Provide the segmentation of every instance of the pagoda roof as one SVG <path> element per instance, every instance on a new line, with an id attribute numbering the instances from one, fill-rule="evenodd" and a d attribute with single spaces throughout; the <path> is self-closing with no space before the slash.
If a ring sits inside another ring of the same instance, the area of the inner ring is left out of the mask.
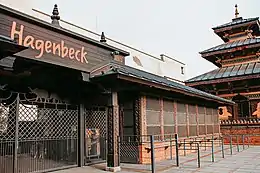
<path id="1" fill-rule="evenodd" d="M 227 50 L 238 47 L 242 46 L 246 46 L 255 44 L 260 43 L 260 38 L 246 38 L 248 39 L 238 40 L 231 42 L 224 43 L 219 45 L 203 51 L 198 53 L 203 54 L 204 54 L 213 52 Z"/>
<path id="2" fill-rule="evenodd" d="M 195 86 L 196 85 L 211 83 L 219 83 L 220 81 L 224 83 L 225 79 L 231 79 L 231 81 L 237 80 L 241 80 L 242 79 L 241 77 L 247 76 L 246 80 L 247 79 L 252 78 L 259 78 L 260 76 L 260 62 L 251 62 L 249 63 L 239 64 L 231 66 L 222 67 L 203 74 L 190 79 L 185 81 L 186 85 L 187 83 L 191 83 L 190 87 L 191 86 L 193 82 Z M 216 80 L 221 80 L 217 82 Z"/>
<path id="3" fill-rule="evenodd" d="M 254 21 L 258 21 L 259 17 L 251 18 L 243 19 L 241 16 L 240 18 L 236 18 L 234 19 L 230 22 L 211 28 L 214 30 L 223 28 L 228 27 L 230 27 L 236 25 L 244 24 Z"/>

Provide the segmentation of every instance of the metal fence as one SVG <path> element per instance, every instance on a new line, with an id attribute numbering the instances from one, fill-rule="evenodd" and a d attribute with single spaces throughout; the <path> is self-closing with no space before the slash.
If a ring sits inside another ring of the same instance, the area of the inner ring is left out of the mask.
<path id="1" fill-rule="evenodd" d="M 202 158 L 211 158 L 208 160 L 215 163 L 216 159 L 225 158 L 225 155 L 232 155 L 236 152 L 240 152 L 249 147 L 250 145 L 250 135 L 211 135 L 200 137 L 187 138 L 183 138 L 179 139 L 177 134 L 172 135 L 168 135 L 160 136 L 162 135 L 140 136 L 124 136 L 119 137 L 119 151 L 120 158 L 119 162 L 122 168 L 127 170 L 138 171 L 150 171 L 154 173 L 157 171 L 163 171 L 175 167 L 181 166 L 185 163 L 191 161 L 197 160 L 197 168 L 201 167 L 202 162 L 201 161 Z M 162 160 L 162 158 L 162 153 L 167 153 Z M 192 154 L 192 158 L 187 159 L 186 157 Z M 228 141 L 228 145 L 225 145 L 224 141 Z M 127 143 L 127 147 L 125 147 Z"/>
<path id="2" fill-rule="evenodd" d="M 92 107 L 90 108 L 86 108 L 84 111 L 85 127 L 86 131 L 85 142 L 85 165 L 89 165 L 95 163 L 105 161 L 107 157 L 107 111 L 106 107 Z"/>
<path id="3" fill-rule="evenodd" d="M 30 93 L 18 93 L 5 91 L 1 91 L 0 94 L 0 173 L 14 173 L 43 172 L 65 167 L 77 166 L 78 150 L 78 110 L 77 106 L 67 104 L 54 98 L 47 99 L 38 97 L 37 95 Z"/>

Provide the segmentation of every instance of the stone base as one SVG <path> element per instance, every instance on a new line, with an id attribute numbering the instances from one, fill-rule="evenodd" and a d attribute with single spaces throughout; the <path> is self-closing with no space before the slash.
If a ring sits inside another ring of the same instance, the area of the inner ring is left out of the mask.
<path id="1" fill-rule="evenodd" d="M 118 167 L 106 167 L 106 171 L 113 172 L 120 172 L 121 171 L 121 167 L 120 166 Z"/>

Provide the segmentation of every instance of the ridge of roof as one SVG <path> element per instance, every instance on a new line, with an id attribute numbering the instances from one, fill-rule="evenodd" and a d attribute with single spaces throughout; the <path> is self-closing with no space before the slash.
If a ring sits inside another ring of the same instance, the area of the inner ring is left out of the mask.
<path id="1" fill-rule="evenodd" d="M 260 18 L 259 17 L 255 17 L 253 18 L 249 18 L 245 19 L 241 18 L 241 20 L 238 20 L 234 19 L 230 22 L 220 25 L 216 26 L 212 28 L 214 30 L 218 29 L 232 26 L 245 23 L 249 22 L 256 21 Z"/>
<path id="2" fill-rule="evenodd" d="M 234 42 L 229 42 L 221 44 L 205 50 L 198 53 L 202 54 L 218 51 L 227 49 L 231 49 L 236 47 L 248 45 L 260 43 L 260 38 L 245 38 L 247 39 L 232 41 Z"/>
<path id="3" fill-rule="evenodd" d="M 207 72 L 205 73 L 192 78 L 185 81 L 185 83 L 189 83 L 205 81 L 213 80 L 218 79 L 234 77 L 241 76 L 249 75 L 260 74 L 260 62 L 248 62 L 250 63 L 246 63 L 230 66 L 229 66 L 218 68 L 209 72 Z"/>

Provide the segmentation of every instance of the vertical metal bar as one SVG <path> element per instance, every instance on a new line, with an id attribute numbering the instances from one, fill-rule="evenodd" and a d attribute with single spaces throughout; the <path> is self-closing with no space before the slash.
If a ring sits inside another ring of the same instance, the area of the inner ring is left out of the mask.
<path id="1" fill-rule="evenodd" d="M 186 143 L 184 138 L 184 156 L 186 156 Z"/>
<path id="2" fill-rule="evenodd" d="M 239 147 L 238 140 L 238 136 L 236 136 L 237 149 L 237 152 L 239 152 Z"/>
<path id="3" fill-rule="evenodd" d="M 18 139 L 19 135 L 18 137 L 19 129 L 19 104 L 20 100 L 19 93 L 17 95 L 16 103 L 15 122 L 15 136 L 14 151 L 13 166 L 13 173 L 17 173 L 18 167 L 17 169 L 18 163 Z"/>
<path id="4" fill-rule="evenodd" d="M 78 166 L 80 167 L 84 166 L 85 162 L 84 164 L 85 150 L 87 150 L 87 148 L 85 148 L 85 124 L 84 109 L 84 105 L 82 104 L 79 105 L 78 124 L 78 153 L 77 151 L 78 157 Z"/>
<path id="5" fill-rule="evenodd" d="M 243 151 L 245 149 L 244 142 L 244 135 L 242 135 L 242 139 Z"/>
<path id="6" fill-rule="evenodd" d="M 151 152 L 151 163 L 152 173 L 155 173 L 155 165 L 154 150 L 154 137 L 152 134 L 150 137 Z"/>
<path id="7" fill-rule="evenodd" d="M 198 168 L 200 168 L 200 148 L 198 142 L 197 145 L 197 150 L 198 156 L 197 154 L 198 160 Z"/>
<path id="8" fill-rule="evenodd" d="M 224 158 L 224 140 L 222 136 L 221 139 L 221 144 L 222 154 L 222 158 Z"/>
<path id="9" fill-rule="evenodd" d="M 230 136 L 230 154 L 232 155 L 233 154 L 232 147 L 232 136 Z"/>
<path id="10" fill-rule="evenodd" d="M 212 162 L 214 162 L 214 136 L 212 134 L 212 143 L 211 141 L 212 147 Z"/>
<path id="11" fill-rule="evenodd" d="M 107 162 L 108 149 L 108 142 L 106 137 L 105 142 L 105 159 Z"/>
<path id="12" fill-rule="evenodd" d="M 176 166 L 179 167 L 179 151 L 178 144 L 179 146 L 178 141 L 178 134 L 175 134 L 175 139 L 176 153 Z"/>
<path id="13" fill-rule="evenodd" d="M 170 135 L 170 160 L 172 160 L 172 135 Z"/>

